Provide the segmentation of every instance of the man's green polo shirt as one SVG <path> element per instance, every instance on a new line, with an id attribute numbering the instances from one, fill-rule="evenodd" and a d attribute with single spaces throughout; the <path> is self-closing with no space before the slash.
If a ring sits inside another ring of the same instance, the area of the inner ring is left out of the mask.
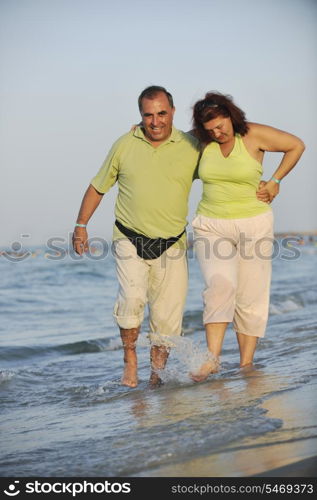
<path id="1" fill-rule="evenodd" d="M 166 238 L 180 234 L 184 229 L 187 223 L 186 218 L 188 211 L 188 199 L 193 179 L 197 177 L 197 167 L 200 152 L 197 139 L 173 127 L 170 137 L 155 149 L 145 137 L 141 127 L 137 128 L 121 137 L 115 142 L 96 176 L 92 179 L 91 183 L 98 192 L 105 193 L 118 181 L 118 193 L 115 209 L 115 216 L 123 225 L 150 238 Z M 115 225 L 113 239 L 122 238 L 122 234 Z"/>

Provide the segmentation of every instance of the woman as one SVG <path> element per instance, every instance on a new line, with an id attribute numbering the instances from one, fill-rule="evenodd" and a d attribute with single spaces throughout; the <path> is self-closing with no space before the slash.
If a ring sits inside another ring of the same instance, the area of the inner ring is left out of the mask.
<path id="1" fill-rule="evenodd" d="M 199 168 L 199 176 L 203 183 L 203 195 L 192 223 L 195 236 L 195 250 L 205 282 L 203 319 L 208 349 L 214 359 L 207 360 L 192 377 L 197 382 L 205 380 L 210 373 L 217 371 L 224 337 L 228 323 L 233 322 L 240 350 L 240 367 L 252 366 L 257 340 L 264 335 L 268 316 L 271 273 L 271 258 L 273 235 L 273 214 L 269 204 L 259 200 L 256 195 L 262 172 L 262 163 L 265 151 L 284 153 L 281 161 L 270 180 L 258 190 L 258 197 L 266 190 L 271 201 L 278 195 L 280 182 L 297 163 L 305 148 L 301 138 L 269 126 L 247 122 L 243 111 L 234 104 L 231 97 L 217 92 L 210 92 L 193 106 L 194 133 L 204 146 Z"/>

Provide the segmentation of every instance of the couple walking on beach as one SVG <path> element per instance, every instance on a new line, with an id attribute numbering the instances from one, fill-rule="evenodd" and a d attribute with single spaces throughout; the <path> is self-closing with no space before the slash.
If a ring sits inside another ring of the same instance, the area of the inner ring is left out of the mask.
<path id="1" fill-rule="evenodd" d="M 73 234 L 74 249 L 79 255 L 87 250 L 87 224 L 106 192 L 117 182 L 119 188 L 115 209 L 116 219 L 113 232 L 116 265 L 119 288 L 114 308 L 114 316 L 119 327 L 124 354 L 123 386 L 136 387 L 138 383 L 136 345 L 147 302 L 149 307 L 151 373 L 149 382 L 152 387 L 161 385 L 160 371 L 164 369 L 174 338 L 182 333 L 182 320 L 187 291 L 186 231 L 189 193 L 194 179 L 199 178 L 203 181 L 203 193 L 192 224 L 195 236 L 194 247 L 205 283 L 203 320 L 209 357 L 191 377 L 195 382 L 200 382 L 219 369 L 221 351 L 227 325 L 232 321 L 236 333 L 240 354 L 240 367 L 252 366 L 258 337 L 264 336 L 268 315 L 271 272 L 271 256 L 273 233 L 273 218 L 270 204 L 279 192 L 280 182 L 296 164 L 304 150 L 304 143 L 296 136 L 269 126 L 247 122 L 243 111 L 236 106 L 231 97 L 217 92 L 210 92 L 193 106 L 193 130 L 186 134 L 173 126 L 174 107 L 172 95 L 163 87 L 151 86 L 141 92 L 138 101 L 142 122 L 114 143 L 98 173 L 92 180 L 83 198 Z M 282 159 L 268 183 L 261 180 L 264 151 L 283 152 Z"/>

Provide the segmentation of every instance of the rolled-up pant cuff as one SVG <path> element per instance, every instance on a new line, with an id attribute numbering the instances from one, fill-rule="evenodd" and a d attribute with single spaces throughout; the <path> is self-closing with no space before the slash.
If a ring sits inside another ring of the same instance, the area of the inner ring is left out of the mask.
<path id="1" fill-rule="evenodd" d="M 148 335 L 149 341 L 150 339 L 151 346 L 162 346 L 170 348 L 176 346 L 176 340 L 181 335 L 166 335 L 154 333 L 149 333 Z"/>
<path id="2" fill-rule="evenodd" d="M 142 315 L 138 316 L 131 316 L 127 317 L 121 316 L 115 314 L 113 315 L 119 327 L 125 329 L 129 329 L 136 328 L 140 326 L 143 320 L 143 316 Z"/>

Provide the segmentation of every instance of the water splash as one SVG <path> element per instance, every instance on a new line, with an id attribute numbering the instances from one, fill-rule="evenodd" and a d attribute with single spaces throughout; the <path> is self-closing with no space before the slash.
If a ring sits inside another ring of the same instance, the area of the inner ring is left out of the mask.
<path id="1" fill-rule="evenodd" d="M 188 382 L 193 382 L 190 374 L 198 371 L 202 364 L 209 362 L 214 363 L 216 369 L 216 362 L 214 357 L 207 349 L 205 343 L 202 347 L 200 342 L 196 343 L 191 339 L 183 337 L 173 338 L 174 347 L 171 351 L 170 357 L 173 362 L 169 362 L 164 370 L 159 371 L 159 375 L 164 383 L 173 382 L 177 382 L 183 384 L 188 384 Z"/>

